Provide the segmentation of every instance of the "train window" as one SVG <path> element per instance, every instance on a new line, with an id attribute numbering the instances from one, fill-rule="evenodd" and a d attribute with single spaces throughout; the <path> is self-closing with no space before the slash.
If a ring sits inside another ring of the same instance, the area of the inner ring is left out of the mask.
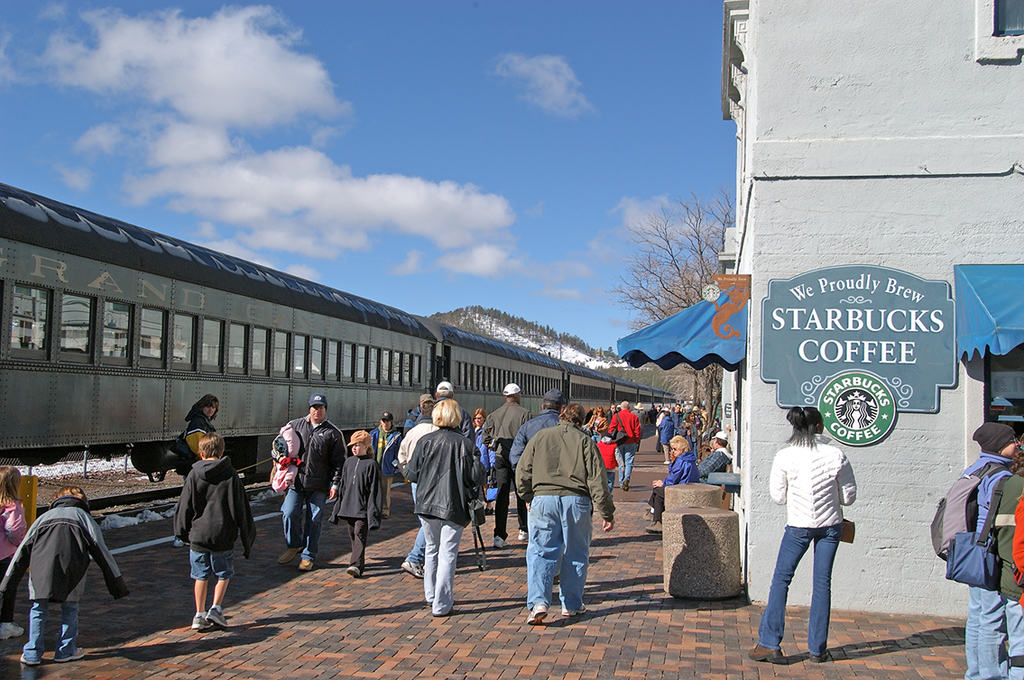
<path id="1" fill-rule="evenodd" d="M 323 354 L 324 340 L 317 338 L 310 338 L 309 351 L 310 358 L 309 367 L 310 379 L 322 379 L 323 373 Z"/>
<path id="2" fill-rule="evenodd" d="M 422 357 L 419 355 L 413 355 L 410 374 L 410 383 L 418 385 L 422 382 L 421 371 L 421 363 Z"/>
<path id="3" fill-rule="evenodd" d="M 227 368 L 229 373 L 245 373 L 245 368 L 247 327 L 241 324 L 229 323 L 227 347 Z"/>
<path id="4" fill-rule="evenodd" d="M 46 359 L 47 343 L 47 329 L 50 291 L 44 289 L 19 285 L 14 285 L 12 308 L 12 329 L 10 338 L 12 354 L 29 358 Z"/>
<path id="5" fill-rule="evenodd" d="M 355 380 L 358 382 L 366 382 L 367 346 L 363 345 L 356 345 L 355 360 Z"/>
<path id="6" fill-rule="evenodd" d="M 399 352 L 395 352 L 393 356 L 392 365 L 392 383 L 398 385 L 403 384 L 403 357 L 406 356 Z"/>
<path id="7" fill-rule="evenodd" d="M 308 340 L 307 336 L 299 335 L 293 336 L 293 349 L 292 378 L 306 378 L 306 368 L 305 364 L 306 358 L 306 345 Z"/>
<path id="8" fill-rule="evenodd" d="M 327 341 L 326 374 L 327 380 L 338 381 L 339 345 L 337 341 Z"/>
<path id="9" fill-rule="evenodd" d="M 273 374 L 278 377 L 287 377 L 288 339 L 288 333 L 281 331 L 274 331 L 274 340 L 272 352 L 273 362 L 272 366 Z"/>
<path id="10" fill-rule="evenodd" d="M 92 349 L 92 330 L 93 298 L 64 294 L 61 299 L 60 350 L 60 360 L 87 363 L 91 361 Z"/>
<path id="11" fill-rule="evenodd" d="M 177 368 L 190 370 L 195 368 L 195 332 L 196 328 L 195 317 L 183 314 L 175 314 L 173 324 L 172 351 L 172 363 Z"/>
<path id="12" fill-rule="evenodd" d="M 211 319 L 204 319 L 202 327 L 203 331 L 202 335 L 201 358 L 202 370 L 209 372 L 219 372 L 221 368 L 221 350 L 223 342 L 223 322 Z"/>
<path id="13" fill-rule="evenodd" d="M 139 354 L 141 366 L 162 367 L 164 352 L 163 344 L 165 333 L 165 316 L 164 311 L 150 308 L 142 308 L 140 319 L 140 347 Z M 66 305 L 68 295 L 62 301 L 62 321 L 61 336 L 62 351 L 66 351 L 64 347 L 64 321 L 63 310 Z"/>
<path id="14" fill-rule="evenodd" d="M 369 383 L 378 383 L 380 380 L 379 366 L 380 367 L 380 348 L 369 347 L 368 352 L 368 367 L 367 378 Z"/>
<path id="15" fill-rule="evenodd" d="M 128 364 L 130 360 L 129 345 L 131 337 L 131 304 L 112 301 L 105 301 L 103 307 L 103 314 L 101 348 L 101 360 L 105 363 Z"/>
<path id="16" fill-rule="evenodd" d="M 251 369 L 253 374 L 266 376 L 268 375 L 269 341 L 269 329 L 256 328 L 252 330 L 253 339 Z"/>
<path id="17" fill-rule="evenodd" d="M 342 364 L 342 381 L 353 381 L 354 349 L 354 345 L 350 343 L 344 343 L 343 347 Z"/>
<path id="18" fill-rule="evenodd" d="M 383 350 L 381 354 L 381 377 L 380 381 L 382 384 L 386 384 L 390 382 L 391 370 L 391 356 L 392 354 L 390 350 Z"/>

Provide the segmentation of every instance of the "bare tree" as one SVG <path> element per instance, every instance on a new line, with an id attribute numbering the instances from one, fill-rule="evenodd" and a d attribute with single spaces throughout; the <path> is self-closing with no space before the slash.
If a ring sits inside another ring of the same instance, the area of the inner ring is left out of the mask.
<path id="1" fill-rule="evenodd" d="M 627 269 L 612 291 L 621 303 L 638 313 L 632 322 L 635 329 L 650 325 L 700 301 L 704 287 L 714 283 L 712 276 L 719 273 L 719 253 L 723 249 L 725 230 L 735 224 L 735 205 L 731 194 L 725 189 L 720 189 L 710 199 L 691 194 L 690 199 L 677 199 L 674 203 L 627 226 L 635 251 L 627 259 Z M 711 366 L 699 371 L 683 364 L 669 371 L 673 386 L 679 396 L 693 399 L 699 404 L 703 401 L 710 412 L 717 410 L 721 396 L 721 367 Z"/>

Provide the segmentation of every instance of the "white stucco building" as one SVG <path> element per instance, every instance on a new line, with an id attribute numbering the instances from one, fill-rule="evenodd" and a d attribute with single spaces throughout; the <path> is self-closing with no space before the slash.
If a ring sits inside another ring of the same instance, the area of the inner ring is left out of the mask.
<path id="1" fill-rule="evenodd" d="M 839 265 L 875 265 L 906 272 L 926 280 L 948 282 L 954 296 L 954 265 L 1020 263 L 1024 246 L 1024 63 L 1024 36 L 997 34 L 995 2 L 999 1 L 1003 24 L 1021 19 L 1021 3 L 990 0 L 824 3 L 814 0 L 725 0 L 722 111 L 737 129 L 737 225 L 725 249 L 735 256 L 735 273 L 751 275 L 747 360 L 726 393 L 735 396 L 742 491 L 735 501 L 745 536 L 744 560 L 751 600 L 765 602 L 787 513 L 768 498 L 768 478 L 773 456 L 791 434 L 773 384 L 762 379 L 764 364 L 783 359 L 762 354 L 763 335 L 772 322 L 761 310 L 771 282 Z M 1000 416 L 1021 430 L 1024 389 L 991 387 L 994 379 L 1024 368 L 1011 351 L 1002 357 L 963 356 L 955 350 L 955 387 L 939 389 L 938 412 L 901 412 L 889 436 L 872 446 L 843 447 L 854 466 L 860 495 L 847 514 L 858 525 L 855 545 L 840 545 L 833 578 L 833 609 L 966 616 L 967 587 L 944 580 L 944 564 L 933 554 L 928 531 L 937 501 L 979 449 L 970 436 L 983 421 Z M 811 561 L 807 555 L 802 562 L 790 594 L 790 605 L 809 604 Z M 989 410 L 999 397 L 1007 397 L 1004 411 Z"/>

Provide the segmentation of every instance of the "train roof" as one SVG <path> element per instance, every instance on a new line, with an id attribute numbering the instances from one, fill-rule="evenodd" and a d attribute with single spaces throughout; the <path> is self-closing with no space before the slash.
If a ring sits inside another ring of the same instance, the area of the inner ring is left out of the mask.
<path id="1" fill-rule="evenodd" d="M 440 326 L 445 343 L 465 348 L 474 349 L 556 369 L 562 371 L 563 363 L 549 356 L 528 350 L 458 328 L 444 324 Z"/>
<path id="2" fill-rule="evenodd" d="M 0 183 L 0 235 L 47 248 L 230 292 L 428 339 L 437 339 L 429 328 L 412 315 L 392 307 L 341 291 L 260 265 L 11 187 Z"/>

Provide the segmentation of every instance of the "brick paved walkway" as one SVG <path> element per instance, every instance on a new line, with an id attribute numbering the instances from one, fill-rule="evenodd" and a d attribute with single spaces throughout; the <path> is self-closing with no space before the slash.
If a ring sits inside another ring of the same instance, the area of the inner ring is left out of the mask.
<path id="1" fill-rule="evenodd" d="M 813 665 L 802 652 L 807 610 L 793 607 L 787 619 L 787 665 L 756 664 L 745 657 L 754 642 L 761 609 L 740 599 L 717 602 L 686 602 L 667 597 L 662 587 L 660 542 L 643 532 L 650 481 L 666 472 L 659 455 L 640 453 L 630 492 L 615 491 L 618 523 L 610 535 L 596 529 L 586 597 L 588 613 L 571 624 L 558 616 L 558 604 L 547 627 L 526 626 L 524 544 L 512 541 L 508 550 L 488 551 L 488 571 L 475 569 L 471 533 L 465 532 L 456 583 L 457 614 L 445 619 L 432 618 L 423 601 L 422 583 L 399 569 L 412 542 L 415 523 L 407 486 L 394 489 L 392 518 L 370 536 L 366 579 L 347 577 L 348 541 L 345 527 L 325 526 L 318 568 L 309 574 L 275 564 L 283 545 L 278 517 L 260 521 L 253 560 L 238 558 L 225 605 L 229 629 L 199 635 L 189 630 L 193 609 L 186 550 L 163 544 L 126 553 L 117 557 L 133 594 L 117 603 L 106 594 L 99 570 L 92 566 L 90 590 L 82 605 L 79 644 L 90 652 L 84 660 L 60 666 L 52 662 L 52 647 L 39 667 L 21 670 L 17 660 L 25 637 L 0 642 L 0 677 L 43 678 L 272 678 L 365 677 L 395 679 L 428 678 L 724 678 L 958 678 L 964 674 L 963 620 L 833 611 L 830 644 L 835 662 Z M 112 548 L 171 535 L 169 520 L 106 532 Z M 27 593 L 19 604 L 15 621 L 26 623 Z M 257 515 L 276 511 L 280 502 L 254 506 Z M 51 627 L 59 621 L 56 604 L 50 614 Z M 47 632 L 47 645 L 52 645 L 55 629 Z M 508 524 L 514 536 L 514 512 Z"/>

